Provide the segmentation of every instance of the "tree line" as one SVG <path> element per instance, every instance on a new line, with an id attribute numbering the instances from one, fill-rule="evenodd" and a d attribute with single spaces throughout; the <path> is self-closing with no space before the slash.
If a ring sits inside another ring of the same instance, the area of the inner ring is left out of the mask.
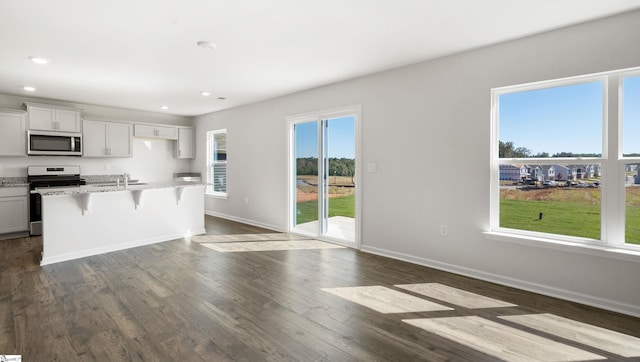
<path id="1" fill-rule="evenodd" d="M 329 158 L 329 169 L 328 167 L 329 176 L 355 176 L 355 160 L 347 158 Z M 318 175 L 318 158 L 312 157 L 308 157 L 304 158 L 296 158 L 296 171 L 297 175 Z"/>
<path id="2" fill-rule="evenodd" d="M 513 142 L 505 142 L 499 141 L 499 157 L 502 158 L 559 158 L 584 157 L 601 157 L 601 154 L 591 153 L 558 152 L 551 155 L 547 152 L 541 152 L 534 154 L 528 148 L 524 147 L 515 147 Z M 633 154 L 624 156 L 634 156 Z"/>

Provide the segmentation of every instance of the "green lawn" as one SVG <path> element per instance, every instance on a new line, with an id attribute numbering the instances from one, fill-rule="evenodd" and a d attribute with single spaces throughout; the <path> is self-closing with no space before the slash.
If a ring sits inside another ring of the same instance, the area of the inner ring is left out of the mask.
<path id="1" fill-rule="evenodd" d="M 500 204 L 500 226 L 509 228 L 582 237 L 600 239 L 600 204 L 578 204 L 559 201 L 502 200 Z M 544 215 L 540 221 L 539 217 L 541 211 Z"/>
<path id="2" fill-rule="evenodd" d="M 509 228 L 590 238 L 600 239 L 600 205 L 591 203 L 571 203 L 560 201 L 504 200 L 500 201 L 500 226 Z M 626 210 L 626 243 L 640 244 L 640 208 L 628 206 Z M 543 218 L 539 220 L 539 212 L 543 212 Z"/>
<path id="3" fill-rule="evenodd" d="M 600 203 L 589 202 L 563 201 L 541 200 L 508 200 L 502 199 L 500 205 L 500 226 L 509 228 L 598 239 L 600 239 Z M 626 243 L 640 244 L 640 208 L 636 203 L 635 196 L 629 195 L 626 213 Z M 355 217 L 355 195 L 329 198 L 329 217 L 338 216 Z M 300 224 L 318 220 L 317 212 L 318 208 L 317 200 L 297 203 L 297 213 L 296 224 Z M 542 211 L 543 217 L 539 221 L 539 215 Z"/>
<path id="4" fill-rule="evenodd" d="M 355 195 L 348 195 L 350 196 L 336 197 L 329 198 L 329 217 L 336 216 L 342 216 L 354 218 L 355 216 Z M 300 224 L 312 221 L 318 220 L 318 205 L 317 201 L 309 201 L 297 203 L 297 211 L 296 224 Z"/>

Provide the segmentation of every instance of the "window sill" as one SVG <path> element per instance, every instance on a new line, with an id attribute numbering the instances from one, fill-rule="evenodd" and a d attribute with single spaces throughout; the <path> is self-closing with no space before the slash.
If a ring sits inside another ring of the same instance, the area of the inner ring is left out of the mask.
<path id="1" fill-rule="evenodd" d="M 538 237 L 520 235 L 502 232 L 483 232 L 484 237 L 488 239 L 514 243 L 528 246 L 544 248 L 577 253 L 593 256 L 604 257 L 633 262 L 640 262 L 640 250 L 635 250 L 601 245 L 585 244 L 577 242 L 563 241 Z"/>
<path id="2" fill-rule="evenodd" d="M 228 195 L 215 194 L 211 193 L 206 193 L 205 195 L 212 198 L 221 199 L 228 199 Z"/>

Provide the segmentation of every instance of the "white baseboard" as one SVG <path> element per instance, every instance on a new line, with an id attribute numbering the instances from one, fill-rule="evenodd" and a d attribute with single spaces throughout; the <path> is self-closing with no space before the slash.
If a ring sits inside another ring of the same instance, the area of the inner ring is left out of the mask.
<path id="1" fill-rule="evenodd" d="M 208 210 L 205 210 L 205 214 L 212 216 L 221 218 L 250 225 L 263 228 L 268 229 L 279 232 L 287 232 L 287 230 L 277 226 L 269 224 L 259 222 L 247 219 L 237 217 L 229 215 L 223 214 Z"/>
<path id="2" fill-rule="evenodd" d="M 81 258 L 117 251 L 147 245 L 173 240 L 195 235 L 206 234 L 206 229 L 191 231 L 188 235 L 184 234 L 168 235 L 148 239 L 129 242 L 86 250 L 80 252 L 76 252 L 57 255 L 49 257 L 43 257 L 40 263 L 41 266 Z"/>
<path id="3" fill-rule="evenodd" d="M 553 297 L 612 311 L 630 315 L 636 317 L 640 317 L 640 306 L 623 303 L 617 301 L 574 292 L 540 284 L 512 278 L 507 276 L 490 273 L 485 272 L 460 266 L 414 256 L 369 246 L 363 245 L 361 251 L 408 262 L 445 271 L 470 277 L 523 290 Z"/>

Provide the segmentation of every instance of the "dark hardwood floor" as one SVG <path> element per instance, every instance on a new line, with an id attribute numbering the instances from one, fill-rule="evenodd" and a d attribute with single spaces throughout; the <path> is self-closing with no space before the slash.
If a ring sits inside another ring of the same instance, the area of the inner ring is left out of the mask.
<path id="1" fill-rule="evenodd" d="M 345 248 L 337 249 L 221 253 L 182 239 L 40 267 L 38 263 L 42 246 L 39 237 L 0 241 L 0 354 L 20 354 L 24 361 L 222 361 L 229 360 L 252 361 L 376 361 L 494 361 L 498 359 L 474 348 L 405 323 L 403 319 L 457 316 L 476 316 L 503 323 L 498 317 L 508 315 L 548 313 L 640 338 L 640 319 L 501 286 Z M 393 286 L 411 283 L 439 283 L 518 305 L 504 308 L 471 309 L 451 305 L 439 300 L 432 301 L 456 308 L 446 311 L 383 314 L 328 293 L 320 288 L 379 285 L 418 296 Z M 207 216 L 206 226 L 209 234 L 273 233 L 267 230 Z M 525 331 L 618 361 L 640 360 L 640 356 L 627 357 L 523 327 Z"/>

